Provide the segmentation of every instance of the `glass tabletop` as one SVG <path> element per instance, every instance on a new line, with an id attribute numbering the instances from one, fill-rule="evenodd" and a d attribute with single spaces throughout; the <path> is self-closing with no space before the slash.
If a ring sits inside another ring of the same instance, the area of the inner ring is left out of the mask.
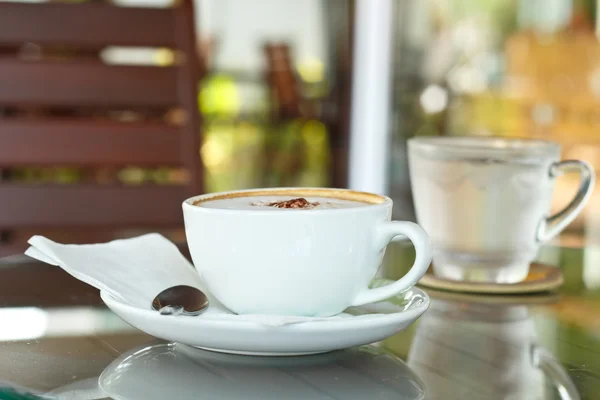
<path id="1" fill-rule="evenodd" d="M 96 290 L 74 279 L 60 269 L 23 258 L 3 259 L 0 264 L 0 384 L 0 399 L 50 398 L 65 399 L 344 399 L 597 399 L 600 388 L 600 246 L 569 247 L 564 244 L 543 247 L 537 261 L 561 268 L 566 282 L 558 293 L 512 296 L 479 296 L 427 290 L 432 299 L 431 307 L 418 322 L 396 335 L 373 345 L 320 355 L 296 357 L 254 357 L 219 354 L 161 341 L 139 331 L 123 322 L 103 305 Z M 410 262 L 412 249 L 403 242 L 390 245 L 381 274 L 391 278 L 401 275 Z"/>

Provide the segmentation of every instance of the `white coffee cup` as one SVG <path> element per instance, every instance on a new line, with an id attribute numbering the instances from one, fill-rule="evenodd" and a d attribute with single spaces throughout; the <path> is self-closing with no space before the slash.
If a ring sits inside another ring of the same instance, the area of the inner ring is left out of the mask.
<path id="1" fill-rule="evenodd" d="M 305 188 L 280 188 L 247 190 L 197 196 L 184 201 L 183 208 L 187 241 L 195 265 L 212 294 L 233 312 L 240 314 L 261 314 L 307 316 L 329 316 L 341 313 L 346 307 L 380 301 L 393 296 L 412 287 L 424 275 L 431 261 L 431 251 L 427 234 L 417 225 L 410 222 L 391 222 L 392 200 L 385 196 L 348 190 Z M 253 196 L 286 196 L 290 198 L 305 197 L 320 197 L 356 201 L 367 204 L 359 207 L 301 210 L 261 209 L 227 209 L 202 207 L 201 203 L 209 200 L 248 197 Z M 414 244 L 416 251 L 415 263 L 406 275 L 390 285 L 373 289 L 367 287 L 380 266 L 387 244 L 399 234 L 408 237 Z"/>

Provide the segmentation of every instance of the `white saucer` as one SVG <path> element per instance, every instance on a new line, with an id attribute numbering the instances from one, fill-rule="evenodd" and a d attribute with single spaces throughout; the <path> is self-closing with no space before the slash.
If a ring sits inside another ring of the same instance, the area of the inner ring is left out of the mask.
<path id="1" fill-rule="evenodd" d="M 196 317 L 173 316 L 163 316 L 150 309 L 144 309 L 125 304 L 105 292 L 101 291 L 101 297 L 107 306 L 127 323 L 155 337 L 209 350 L 234 354 L 273 356 L 283 356 L 319 353 L 348 348 L 380 341 L 406 328 L 420 317 L 428 309 L 430 301 L 428 295 L 420 289 L 413 288 L 408 291 L 387 301 L 348 309 L 344 318 L 334 317 L 279 326 L 268 326 L 254 321 L 237 320 L 237 316 L 227 315 L 231 318 L 205 318 L 201 315 Z"/>

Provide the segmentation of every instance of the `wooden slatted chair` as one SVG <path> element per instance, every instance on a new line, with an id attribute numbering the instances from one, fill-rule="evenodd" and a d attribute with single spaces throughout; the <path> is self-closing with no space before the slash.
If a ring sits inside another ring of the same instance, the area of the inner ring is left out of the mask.
<path id="1" fill-rule="evenodd" d="M 29 60 L 0 55 L 0 109 L 57 109 L 184 110 L 183 123 L 169 123 L 160 118 L 123 122 L 117 119 L 76 116 L 68 113 L 60 117 L 53 116 L 19 117 L 20 113 L 0 115 L 0 169 L 31 166 L 119 167 L 133 165 L 142 167 L 177 166 L 187 169 L 189 178 L 186 185 L 151 185 L 129 186 L 117 184 L 80 183 L 74 184 L 20 184 L 5 180 L 0 183 L 0 230 L 7 231 L 28 228 L 82 228 L 169 227 L 182 225 L 181 200 L 201 192 L 200 125 L 197 103 L 198 62 L 196 54 L 193 7 L 191 0 L 183 0 L 173 7 L 161 9 L 119 7 L 107 4 L 89 3 L 71 4 L 43 3 L 29 4 L 0 2 L 0 48 L 17 48 L 28 43 L 44 46 L 58 46 L 83 50 L 95 50 L 110 46 L 166 47 L 176 50 L 175 64 L 171 66 L 130 66 L 105 64 L 100 59 L 78 58 Z"/>

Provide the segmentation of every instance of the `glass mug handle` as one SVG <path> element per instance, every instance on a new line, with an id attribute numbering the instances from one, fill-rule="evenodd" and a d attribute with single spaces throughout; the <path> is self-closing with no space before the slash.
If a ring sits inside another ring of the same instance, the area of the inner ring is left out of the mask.
<path id="1" fill-rule="evenodd" d="M 549 377 L 553 385 L 558 391 L 561 400 L 580 400 L 580 395 L 575 385 L 566 372 L 554 357 L 545 349 L 535 344 L 531 344 L 531 354 L 533 366 L 539 369 L 548 377 Z"/>
<path id="2" fill-rule="evenodd" d="M 374 235 L 375 251 L 380 251 L 392 241 L 396 237 L 400 235 L 406 236 L 412 243 L 415 249 L 416 256 L 414 264 L 408 272 L 401 278 L 395 282 L 388 285 L 372 289 L 368 289 L 360 293 L 355 299 L 351 305 L 356 306 L 381 301 L 394 296 L 414 286 L 428 270 L 432 257 L 432 252 L 429 237 L 421 227 L 415 223 L 403 221 L 392 221 L 390 222 L 385 222 L 378 226 Z"/>
<path id="3" fill-rule="evenodd" d="M 543 219 L 540 224 L 537 231 L 537 242 L 543 242 L 548 241 L 554 237 L 573 221 L 580 212 L 587 201 L 593 190 L 595 177 L 593 168 L 586 162 L 578 160 L 567 160 L 551 164 L 549 172 L 551 179 L 568 173 L 577 172 L 581 175 L 580 185 L 575 196 L 568 205 L 555 214 Z"/>

